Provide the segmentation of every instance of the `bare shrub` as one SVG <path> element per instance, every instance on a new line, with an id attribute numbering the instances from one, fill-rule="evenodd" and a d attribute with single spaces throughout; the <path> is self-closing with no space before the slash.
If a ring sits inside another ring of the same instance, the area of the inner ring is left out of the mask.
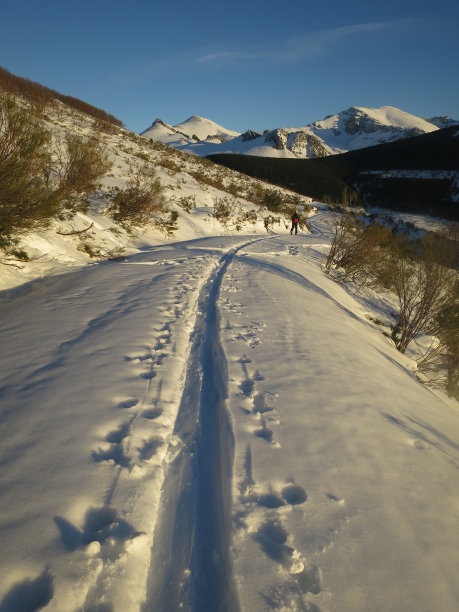
<path id="1" fill-rule="evenodd" d="M 392 259 L 393 286 L 399 302 L 399 308 L 398 319 L 393 327 L 391 336 L 398 350 L 404 353 L 412 340 L 421 332 L 438 331 L 438 321 L 444 308 L 457 298 L 457 294 L 454 289 L 456 282 L 456 272 L 450 268 L 453 254 L 449 244 L 445 241 L 428 234 L 422 238 L 420 252 L 416 257 L 410 258 L 394 252 Z"/>
<path id="2" fill-rule="evenodd" d="M 282 208 L 284 203 L 284 199 L 281 193 L 277 190 L 273 189 L 268 189 L 270 190 L 265 190 L 263 196 L 262 203 L 266 208 L 272 212 L 280 212 Z"/>
<path id="3" fill-rule="evenodd" d="M 382 247 L 386 246 L 392 238 L 390 230 L 377 222 L 366 226 L 355 217 L 348 209 L 343 215 L 336 214 L 333 219 L 334 235 L 325 266 L 329 270 L 331 266 L 344 269 L 347 277 L 357 283 L 380 284 L 384 276 L 387 265 L 387 258 Z"/>
<path id="4" fill-rule="evenodd" d="M 159 212 L 166 211 L 165 200 L 161 184 L 153 169 L 146 165 L 138 169 L 137 173 L 128 185 L 126 189 L 118 190 L 112 201 L 109 213 L 113 219 L 130 228 L 137 226 L 143 226 L 148 224 L 154 222 Z"/>
<path id="5" fill-rule="evenodd" d="M 348 185 L 345 185 L 342 191 L 342 195 L 341 200 L 343 207 L 349 207 L 356 206 L 358 202 L 359 197 L 357 192 Z"/>
<path id="6" fill-rule="evenodd" d="M 399 351 L 405 353 L 410 343 L 423 333 L 432 336 L 431 346 L 418 359 L 419 370 L 426 373 L 431 384 L 443 385 L 453 397 L 458 397 L 459 361 L 459 286 L 455 264 L 457 260 L 457 243 L 454 233 L 448 232 L 444 235 L 426 234 L 419 240 L 411 240 L 408 233 L 394 236 L 387 226 L 376 223 L 366 226 L 348 210 L 343 214 L 334 216 L 334 235 L 325 268 L 335 267 L 344 269 L 345 277 L 362 284 L 391 289 L 397 295 L 399 307 L 390 337 Z"/>
<path id="7" fill-rule="evenodd" d="M 178 202 L 178 203 L 187 213 L 191 214 L 192 212 L 196 207 L 196 202 L 195 197 L 196 196 L 192 195 L 190 196 L 182 197 Z"/>
<path id="8" fill-rule="evenodd" d="M 246 211 L 243 216 L 243 220 L 252 224 L 255 224 L 257 221 L 257 215 L 255 210 L 249 210 L 251 211 Z"/>
<path id="9" fill-rule="evenodd" d="M 161 157 L 157 164 L 173 172 L 178 172 L 180 169 L 179 165 L 170 156 L 162 158 Z"/>
<path id="10" fill-rule="evenodd" d="M 59 176 L 57 192 L 64 205 L 64 208 L 73 213 L 87 210 L 89 205 L 88 200 L 89 195 L 96 189 L 98 180 L 111 169 L 112 165 L 107 156 L 103 151 L 100 142 L 94 138 L 86 140 L 76 135 L 68 134 L 65 138 L 65 150 L 63 150 L 62 143 L 59 143 L 59 154 L 56 164 Z"/>
<path id="11" fill-rule="evenodd" d="M 213 217 L 226 224 L 230 216 L 232 208 L 230 201 L 226 198 L 215 198 L 214 201 L 214 208 Z"/>
<path id="12" fill-rule="evenodd" d="M 239 184 L 235 181 L 230 181 L 226 187 L 225 190 L 230 194 L 236 197 L 240 195 L 240 188 Z"/>
<path id="13" fill-rule="evenodd" d="M 450 285 L 445 301 L 444 306 L 440 309 L 431 325 L 429 330 L 433 337 L 431 344 L 427 350 L 423 352 L 417 362 L 419 370 L 427 375 L 430 384 L 440 387 L 444 386 L 447 392 L 453 397 L 459 400 L 459 305 L 458 301 L 459 291 L 459 282 L 457 278 L 455 283 Z"/>
<path id="14" fill-rule="evenodd" d="M 443 237 L 449 242 L 453 255 L 452 261 L 452 265 L 455 269 L 459 268 L 459 222 L 454 222 L 442 233 Z"/>
<path id="15" fill-rule="evenodd" d="M 199 182 L 206 185 L 210 186 L 216 189 L 224 191 L 225 189 L 222 175 L 220 174 L 215 175 L 206 173 L 206 171 L 200 168 L 201 169 L 189 171 L 188 173 Z M 199 163 L 206 168 L 209 164 L 214 165 L 208 160 L 204 160 L 210 163 L 208 164 L 203 164 L 202 158 Z"/>
<path id="16" fill-rule="evenodd" d="M 178 212 L 174 210 L 170 210 L 167 217 L 165 219 L 161 219 L 158 224 L 165 232 L 170 237 L 178 228 L 178 216 L 179 218 Z"/>
<path id="17" fill-rule="evenodd" d="M 354 215 L 349 210 L 341 214 L 337 213 L 333 213 L 331 222 L 333 230 L 333 237 L 330 249 L 325 266 L 329 270 L 332 266 L 339 267 L 359 233 L 359 228 Z"/>
<path id="18" fill-rule="evenodd" d="M 272 215 L 267 215 L 263 220 L 266 231 L 269 232 L 271 227 L 272 229 L 276 224 L 280 224 L 281 222 L 281 218 L 279 217 L 275 217 Z"/>
<path id="19" fill-rule="evenodd" d="M 118 134 L 120 130 L 118 129 L 122 126 L 121 122 L 117 122 L 109 121 L 103 118 L 95 117 L 93 121 L 93 126 L 95 131 L 100 133 L 109 135 Z"/>
<path id="20" fill-rule="evenodd" d="M 33 109 L 21 106 L 12 98 L 6 95 L 0 95 L 0 248 L 7 249 L 14 243 L 14 235 L 46 224 L 59 212 L 60 198 L 50 187 L 48 182 L 51 160 L 50 146 L 51 134 L 44 128 L 40 117 Z"/>

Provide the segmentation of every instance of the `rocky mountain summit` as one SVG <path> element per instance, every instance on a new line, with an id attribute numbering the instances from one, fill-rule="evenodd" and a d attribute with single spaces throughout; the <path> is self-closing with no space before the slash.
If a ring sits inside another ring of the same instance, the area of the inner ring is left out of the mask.
<path id="1" fill-rule="evenodd" d="M 442 128 L 451 127 L 457 125 L 459 125 L 459 121 L 451 118 L 448 116 L 436 116 L 425 120 L 429 122 L 441 129 Z"/>

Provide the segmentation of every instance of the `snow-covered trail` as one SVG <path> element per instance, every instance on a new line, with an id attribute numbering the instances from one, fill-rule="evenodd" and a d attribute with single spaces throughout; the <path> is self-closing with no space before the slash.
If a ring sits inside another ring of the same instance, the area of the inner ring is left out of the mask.
<path id="1" fill-rule="evenodd" d="M 361 304 L 322 273 L 319 265 L 328 240 L 318 231 L 310 236 L 219 237 L 155 248 L 121 262 L 109 263 L 37 284 L 29 292 L 0 303 L 2 352 L 0 387 L 2 429 L 0 485 L 1 509 L 0 611 L 31 610 L 113 612 L 187 610 L 260 610 L 409 611 L 454 610 L 459 603 L 456 573 L 459 546 L 458 517 L 459 419 L 454 406 L 422 386 L 409 371 L 409 363 L 369 321 Z"/>

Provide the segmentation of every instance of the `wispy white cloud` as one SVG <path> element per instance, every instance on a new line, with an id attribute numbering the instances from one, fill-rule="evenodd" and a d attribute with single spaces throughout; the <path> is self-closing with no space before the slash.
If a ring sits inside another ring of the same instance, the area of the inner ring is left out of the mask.
<path id="1" fill-rule="evenodd" d="M 222 66 L 232 62 L 248 60 L 257 60 L 266 58 L 266 52 L 264 51 L 253 52 L 235 51 L 220 51 L 218 52 L 211 53 L 202 56 L 197 59 L 197 63 L 215 66 Z"/>
<path id="2" fill-rule="evenodd" d="M 361 35 L 375 32 L 404 30 L 408 27 L 414 28 L 417 22 L 413 19 L 398 19 L 382 22 L 364 23 L 309 32 L 303 35 L 290 38 L 277 45 L 271 45 L 260 48 L 255 51 L 218 51 L 199 57 L 197 63 L 215 67 L 220 67 L 229 63 L 247 60 L 275 61 L 281 63 L 293 63 L 326 54 L 338 45 L 354 40 Z"/>
<path id="3" fill-rule="evenodd" d="M 313 56 L 322 55 L 333 49 L 336 45 L 357 39 L 361 35 L 376 32 L 387 32 L 399 30 L 408 26 L 410 22 L 412 25 L 414 20 L 400 19 L 391 21 L 356 24 L 337 28 L 326 29 L 312 32 L 287 40 L 283 48 L 279 50 L 278 60 L 285 62 L 293 62 L 305 59 Z"/>

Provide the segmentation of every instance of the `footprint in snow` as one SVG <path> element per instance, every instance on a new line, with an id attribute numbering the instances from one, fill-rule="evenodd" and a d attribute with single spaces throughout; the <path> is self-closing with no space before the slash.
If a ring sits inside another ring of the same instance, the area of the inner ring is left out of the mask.
<path id="1" fill-rule="evenodd" d="M 304 503 L 307 499 L 307 494 L 304 488 L 300 486 L 294 484 L 290 484 L 282 489 L 282 497 L 288 504 L 293 505 L 298 505 Z"/>
<path id="2" fill-rule="evenodd" d="M 267 521 L 261 525 L 256 533 L 253 537 L 260 545 L 265 554 L 274 561 L 288 569 L 290 569 L 292 561 L 292 556 L 295 550 L 287 544 L 288 537 L 288 533 L 282 525 L 280 520 L 274 518 Z"/>
<path id="3" fill-rule="evenodd" d="M 259 393 L 254 397 L 253 402 L 253 413 L 257 413 L 264 414 L 264 413 L 273 411 L 274 409 L 266 404 L 265 399 L 265 394 L 261 393 Z"/>
<path id="4" fill-rule="evenodd" d="M 162 409 L 158 407 L 154 407 L 154 408 L 144 410 L 141 415 L 144 419 L 154 420 L 158 418 L 162 415 L 163 411 Z"/>
<path id="5" fill-rule="evenodd" d="M 140 400 L 132 398 L 118 403 L 118 408 L 123 409 L 129 409 L 134 407 L 138 405 L 139 401 Z"/>
<path id="6" fill-rule="evenodd" d="M 271 443 L 273 443 L 273 430 L 269 429 L 266 424 L 266 422 L 262 414 L 261 417 L 261 428 L 254 431 L 254 435 L 267 441 Z"/>
<path id="7" fill-rule="evenodd" d="M 301 505 L 307 501 L 307 493 L 303 487 L 293 484 L 288 484 L 280 491 L 276 491 L 274 488 L 270 487 L 268 491 L 260 494 L 255 492 L 249 493 L 244 499 L 244 501 L 254 502 L 260 506 L 273 509 L 288 505 Z M 241 492 L 250 490 L 248 486 L 244 487 L 240 487 Z M 252 479 L 252 484 L 254 484 Z"/>
<path id="8" fill-rule="evenodd" d="M 93 460 L 97 462 L 108 461 L 112 460 L 116 464 L 124 468 L 128 468 L 130 465 L 130 459 L 125 454 L 120 444 L 113 444 L 107 449 L 101 449 L 92 452 L 92 456 Z"/>
<path id="9" fill-rule="evenodd" d="M 278 518 L 271 518 L 261 525 L 256 533 L 253 537 L 259 544 L 263 552 L 271 559 L 286 569 L 290 574 L 290 579 L 302 595 L 303 594 L 310 593 L 317 596 L 322 590 L 322 574 L 321 569 L 315 566 L 305 567 L 305 563 L 300 554 L 292 544 L 291 539 L 287 531 Z"/>
<path id="10" fill-rule="evenodd" d="M 139 459 L 142 461 L 147 461 L 153 457 L 156 453 L 159 448 L 165 443 L 161 438 L 155 437 L 151 438 L 143 441 L 143 446 L 138 449 L 139 455 Z"/>
<path id="11" fill-rule="evenodd" d="M 91 508 L 86 512 L 84 525 L 82 531 L 77 527 L 62 517 L 56 516 L 54 520 L 60 532 L 62 544 L 69 551 L 73 551 L 86 546 L 92 542 L 106 543 L 110 548 L 114 548 L 117 543 L 126 541 L 136 537 L 141 534 L 131 525 L 126 521 L 118 516 L 116 511 L 112 507 L 105 506 L 100 508 Z M 122 553 L 118 546 L 117 552 Z"/>
<path id="12" fill-rule="evenodd" d="M 125 422 L 116 429 L 107 434 L 105 440 L 110 443 L 109 449 L 100 449 L 92 452 L 92 457 L 94 461 L 99 462 L 112 460 L 113 462 L 121 467 L 127 468 L 130 464 L 130 459 L 125 454 L 121 444 L 123 439 L 129 435 L 130 427 L 130 422 Z"/>
<path id="13" fill-rule="evenodd" d="M 53 578 L 48 569 L 45 569 L 37 578 L 28 578 L 13 585 L 0 602 L 0 612 L 34 612 L 46 606 L 52 600 L 54 593 L 54 589 Z"/>
<path id="14" fill-rule="evenodd" d="M 242 393 L 245 397 L 249 397 L 252 395 L 254 387 L 254 381 L 249 378 L 244 379 L 239 386 L 239 387 Z"/>

